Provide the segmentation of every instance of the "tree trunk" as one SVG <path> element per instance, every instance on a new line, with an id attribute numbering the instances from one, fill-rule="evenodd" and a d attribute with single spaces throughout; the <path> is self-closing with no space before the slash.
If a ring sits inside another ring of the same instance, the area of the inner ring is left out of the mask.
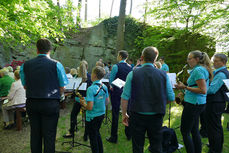
<path id="1" fill-rule="evenodd" d="M 60 30 L 63 31 L 62 26 L 62 22 L 60 14 L 60 8 L 61 10 L 59 0 L 57 0 L 58 12 L 58 23 L 61 28 Z"/>
<path id="2" fill-rule="evenodd" d="M 110 16 L 111 18 L 113 8 L 114 0 L 112 0 L 111 8 L 110 12 Z"/>
<path id="3" fill-rule="evenodd" d="M 131 15 L 132 11 L 133 0 L 131 0 L 130 7 L 129 15 Z"/>
<path id="4" fill-rule="evenodd" d="M 79 0 L 78 3 L 77 10 L 78 8 L 77 13 L 76 22 L 77 28 L 81 28 L 81 10 L 82 4 L 82 0 Z"/>
<path id="5" fill-rule="evenodd" d="M 101 17 L 101 0 L 99 0 L 99 20 Z"/>
<path id="6" fill-rule="evenodd" d="M 144 22 L 143 20 L 144 24 L 147 20 L 147 16 L 148 4 L 148 0 L 146 0 L 145 5 L 145 9 L 144 18 Z"/>
<path id="7" fill-rule="evenodd" d="M 87 22 L 87 0 L 85 0 L 85 22 Z"/>
<path id="8" fill-rule="evenodd" d="M 126 0 L 121 0 L 120 4 L 120 8 L 118 22 L 117 32 L 117 36 L 116 51 L 118 51 L 124 49 L 124 39 L 125 23 L 125 14 L 126 4 Z"/>

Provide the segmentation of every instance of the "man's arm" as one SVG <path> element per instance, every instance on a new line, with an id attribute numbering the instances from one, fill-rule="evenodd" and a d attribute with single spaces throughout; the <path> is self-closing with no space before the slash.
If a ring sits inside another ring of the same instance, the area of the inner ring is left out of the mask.
<path id="1" fill-rule="evenodd" d="M 24 71 L 24 64 L 22 64 L 20 68 L 20 76 L 21 82 L 24 87 L 24 89 L 26 89 L 26 85 Z"/>
<path id="2" fill-rule="evenodd" d="M 220 72 L 216 75 L 215 75 L 211 83 L 210 84 L 209 88 L 207 92 L 207 94 L 215 94 L 222 86 L 224 84 L 223 79 L 227 79 L 226 75 L 222 72 Z"/>
<path id="3" fill-rule="evenodd" d="M 63 91 L 64 90 L 64 86 L 65 86 L 69 83 L 63 66 L 60 62 L 57 62 L 57 73 L 59 84 L 60 90 Z"/>
<path id="4" fill-rule="evenodd" d="M 128 119 L 129 121 L 129 115 L 128 117 L 127 112 L 128 100 L 126 100 L 122 98 L 121 99 L 122 116 L 122 123 L 126 126 L 130 125 L 129 124 L 128 121 L 129 123 Z"/>
<path id="5" fill-rule="evenodd" d="M 128 117 L 127 112 L 128 100 L 130 99 L 131 95 L 131 90 L 133 75 L 133 71 L 131 71 L 127 76 L 125 85 L 123 91 L 122 95 L 121 96 L 121 100 L 122 116 L 122 123 L 126 126 L 128 126 L 129 115 Z"/>
<path id="6" fill-rule="evenodd" d="M 115 78 L 118 71 L 118 67 L 115 63 L 115 65 L 113 65 L 110 75 L 109 81 L 110 85 L 111 85 Z"/>
<path id="7" fill-rule="evenodd" d="M 173 90 L 172 87 L 170 80 L 168 75 L 166 75 L 166 89 L 167 97 L 168 99 L 166 100 L 170 102 L 175 100 L 175 95 Z"/>

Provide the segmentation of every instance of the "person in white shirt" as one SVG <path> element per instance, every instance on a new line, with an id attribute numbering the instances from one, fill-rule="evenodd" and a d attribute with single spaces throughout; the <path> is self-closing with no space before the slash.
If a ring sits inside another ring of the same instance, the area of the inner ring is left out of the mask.
<path id="1" fill-rule="evenodd" d="M 16 70 L 14 73 L 15 82 L 13 83 L 12 84 L 9 93 L 7 97 L 8 102 L 2 105 L 3 120 L 5 125 L 4 129 L 8 129 L 11 128 L 14 123 L 14 108 L 16 108 L 16 106 L 25 104 L 26 101 L 25 90 L 21 83 L 19 72 L 19 70 Z"/>

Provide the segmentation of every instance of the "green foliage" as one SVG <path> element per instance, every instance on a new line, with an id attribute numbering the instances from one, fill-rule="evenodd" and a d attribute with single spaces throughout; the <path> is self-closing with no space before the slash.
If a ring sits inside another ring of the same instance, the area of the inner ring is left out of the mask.
<path id="1" fill-rule="evenodd" d="M 144 48 L 148 46 L 153 46 L 157 47 L 160 53 L 160 56 L 164 56 L 165 58 L 166 63 L 170 66 L 170 72 L 176 72 L 180 71 L 182 67 L 186 64 L 186 59 L 189 52 L 195 50 L 199 50 L 205 52 L 207 52 L 209 56 L 213 55 L 215 51 L 215 43 L 213 39 L 213 38 L 195 33 L 187 32 L 183 30 L 169 28 L 157 27 L 151 27 L 146 29 L 143 33 L 143 37 L 138 37 L 135 42 L 138 46 L 139 50 L 139 52 L 135 53 L 138 57 L 140 55 L 140 51 Z"/>
<path id="2" fill-rule="evenodd" d="M 148 46 L 153 46 L 157 47 L 160 53 L 160 56 L 165 56 L 166 62 L 170 67 L 170 72 L 176 72 L 180 71 L 182 67 L 186 64 L 186 59 L 189 52 L 194 50 L 198 50 L 202 51 L 207 52 L 209 56 L 213 55 L 215 51 L 215 43 L 213 38 L 199 34 L 199 33 L 188 32 L 185 30 L 174 28 L 167 28 L 160 26 L 154 26 L 152 27 L 143 23 L 139 22 L 131 17 L 127 17 L 125 21 L 125 49 L 128 50 L 131 59 L 135 61 L 140 57 L 143 49 Z M 103 23 L 108 33 L 108 38 L 114 38 L 117 33 L 117 27 L 118 17 L 108 19 L 104 20 Z"/>
<path id="3" fill-rule="evenodd" d="M 224 43 L 227 47 L 229 45 L 225 42 L 228 42 L 228 22 L 229 20 L 228 15 L 229 9 L 228 0 L 210 0 L 204 1 L 190 0 L 186 1 L 182 0 L 177 0 L 163 1 L 153 0 L 148 4 L 147 4 L 149 8 L 146 14 L 151 17 L 151 25 L 159 25 L 167 28 L 171 28 L 175 27 L 177 28 L 181 28 L 188 32 L 200 33 L 204 35 L 207 35 L 214 38 L 217 42 L 221 42 L 222 46 Z M 224 47 L 227 51 L 229 48 Z"/>
<path id="4" fill-rule="evenodd" d="M 64 6 L 60 8 L 51 1 L 53 0 L 19 0 L 21 1 L 15 0 L 2 0 L 0 3 L 0 41 L 7 47 L 13 48 L 16 46 L 21 44 L 26 45 L 32 42 L 34 42 L 41 37 L 51 38 L 55 38 L 56 43 L 66 37 L 64 33 L 70 29 L 74 28 L 75 25 L 73 21 L 73 16 L 72 12 L 75 9 L 72 4 L 72 0 L 68 0 L 68 3 Z M 61 25 L 59 21 L 59 20 L 61 20 Z"/>

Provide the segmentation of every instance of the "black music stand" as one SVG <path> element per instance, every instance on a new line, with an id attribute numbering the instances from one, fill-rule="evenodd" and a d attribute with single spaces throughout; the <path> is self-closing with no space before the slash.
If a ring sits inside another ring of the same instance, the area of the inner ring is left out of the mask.
<path id="1" fill-rule="evenodd" d="M 80 145 L 87 147 L 91 148 L 89 147 L 91 146 L 84 144 L 80 143 L 76 141 L 75 140 L 75 129 L 73 133 L 72 139 L 73 140 L 69 141 L 62 142 L 62 145 L 66 143 L 70 144 L 72 148 L 75 147 L 82 146 Z M 82 114 L 82 119 L 81 120 L 77 122 L 77 126 L 81 121 L 82 123 L 82 127 L 85 127 L 85 117 L 86 119 L 85 111 L 83 111 Z M 73 85 L 73 93 L 75 93 L 75 88 L 74 90 L 75 86 L 75 82 Z"/>
<path id="2" fill-rule="evenodd" d="M 73 140 L 69 141 L 62 142 L 62 145 L 66 143 L 70 144 L 71 146 L 71 148 L 81 146 L 81 145 L 86 147 L 90 148 L 90 146 L 85 144 L 80 143 L 76 141 L 75 140 L 75 129 L 73 133 L 72 139 Z M 82 127 L 85 127 L 85 119 L 86 115 L 85 117 L 85 112 L 86 111 L 82 112 L 82 119 L 76 123 L 79 124 L 81 121 L 82 123 Z"/>
<path id="3" fill-rule="evenodd" d="M 106 105 L 105 118 L 104 124 L 107 125 L 109 123 L 111 123 L 111 120 L 108 116 L 108 105 Z"/>

